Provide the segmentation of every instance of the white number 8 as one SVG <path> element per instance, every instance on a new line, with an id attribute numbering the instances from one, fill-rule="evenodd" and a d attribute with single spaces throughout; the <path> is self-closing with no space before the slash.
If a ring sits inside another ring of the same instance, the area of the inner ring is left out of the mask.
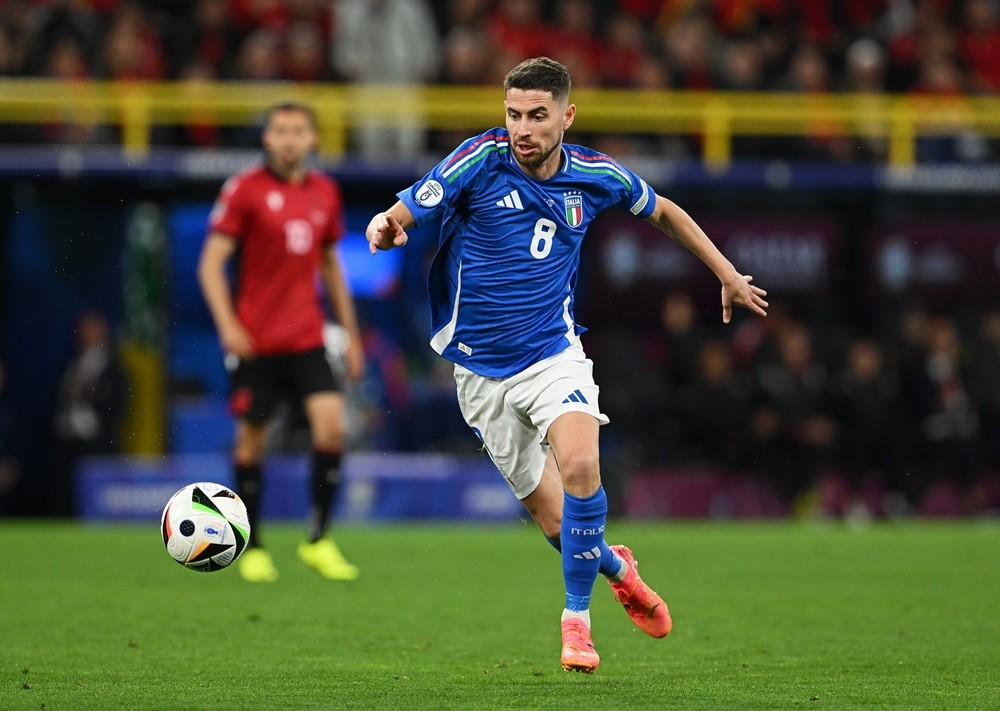
<path id="1" fill-rule="evenodd" d="M 537 259 L 542 259 L 548 256 L 552 248 L 553 238 L 557 228 L 557 224 L 547 218 L 539 218 L 535 225 L 533 237 L 530 248 L 531 255 Z"/>

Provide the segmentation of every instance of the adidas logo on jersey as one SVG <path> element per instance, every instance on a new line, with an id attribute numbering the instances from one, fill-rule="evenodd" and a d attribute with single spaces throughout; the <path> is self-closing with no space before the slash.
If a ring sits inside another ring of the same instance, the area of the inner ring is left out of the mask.
<path id="1" fill-rule="evenodd" d="M 579 389 L 577 389 L 569 394 L 562 402 L 563 403 L 577 402 L 585 404 L 589 404 L 588 400 L 587 400 Z"/>
<path id="2" fill-rule="evenodd" d="M 601 553 L 599 547 L 595 547 L 588 551 L 585 551 L 579 554 L 574 554 L 573 557 L 577 559 L 586 560 L 593 560 L 601 557 Z"/>
<path id="3" fill-rule="evenodd" d="M 515 208 L 519 210 L 524 210 L 523 206 L 517 190 L 513 190 L 513 191 L 500 200 L 495 203 L 498 207 Z"/>

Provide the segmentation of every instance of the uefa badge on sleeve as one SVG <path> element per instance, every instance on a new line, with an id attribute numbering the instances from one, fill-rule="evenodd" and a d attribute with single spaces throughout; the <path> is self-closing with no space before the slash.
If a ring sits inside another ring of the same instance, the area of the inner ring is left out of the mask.
<path id="1" fill-rule="evenodd" d="M 420 206 L 430 208 L 438 205 L 441 201 L 444 195 L 444 187 L 437 181 L 432 179 L 425 182 L 417 189 L 415 200 Z"/>

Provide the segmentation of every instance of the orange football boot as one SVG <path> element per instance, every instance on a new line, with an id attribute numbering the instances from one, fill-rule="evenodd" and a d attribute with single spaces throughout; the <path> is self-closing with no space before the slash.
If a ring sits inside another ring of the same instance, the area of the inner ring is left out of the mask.
<path id="1" fill-rule="evenodd" d="M 623 545 L 614 545 L 609 548 L 622 559 L 628 570 L 621 582 L 608 581 L 614 592 L 615 597 L 623 606 L 636 627 L 652 637 L 659 638 L 667 636 L 671 630 L 672 622 L 667 605 L 660 596 L 640 579 L 637 569 L 637 563 L 630 549 Z"/>
<path id="2" fill-rule="evenodd" d="M 565 671 L 578 671 L 588 674 L 593 673 L 600 661 L 592 641 L 590 630 L 582 619 L 574 617 L 561 622 L 562 636 L 561 666 Z"/>

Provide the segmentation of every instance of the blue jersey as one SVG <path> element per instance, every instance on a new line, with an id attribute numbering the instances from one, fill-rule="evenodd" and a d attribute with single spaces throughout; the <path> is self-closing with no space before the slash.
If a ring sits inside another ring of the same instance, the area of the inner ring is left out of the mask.
<path id="1" fill-rule="evenodd" d="M 574 297 L 582 240 L 591 221 L 602 211 L 617 205 L 644 219 L 654 212 L 655 195 L 644 181 L 606 155 L 578 145 L 563 144 L 560 170 L 548 180 L 533 180 L 515 163 L 506 129 L 496 128 L 467 140 L 415 185 L 397 194 L 419 224 L 441 219 L 440 242 L 428 274 L 433 350 L 448 359 L 486 377 L 508 377 L 575 344 L 583 330 L 574 321 Z"/>

